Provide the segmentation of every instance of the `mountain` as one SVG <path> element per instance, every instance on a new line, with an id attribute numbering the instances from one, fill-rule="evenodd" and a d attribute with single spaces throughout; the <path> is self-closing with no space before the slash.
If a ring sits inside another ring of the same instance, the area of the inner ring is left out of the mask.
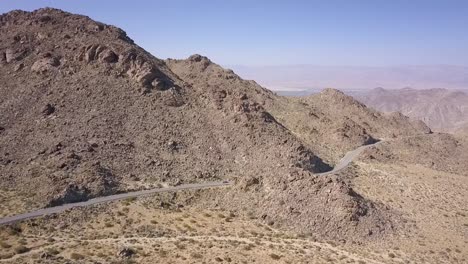
<path id="1" fill-rule="evenodd" d="M 342 92 L 334 89 L 325 89 L 319 93 L 304 97 L 279 97 L 270 109 L 274 116 L 291 131 L 305 142 L 328 162 L 334 164 L 347 152 L 359 146 L 369 144 L 381 139 L 387 139 L 405 137 L 422 134 L 428 134 L 432 131 L 422 122 L 412 120 L 398 113 L 388 114 L 383 114 L 367 107 L 350 96 L 346 95 Z"/>
<path id="2" fill-rule="evenodd" d="M 398 111 L 416 120 L 422 120 L 431 127 L 434 131 L 450 132 L 454 132 L 468 126 L 468 94 L 462 91 L 443 89 L 430 89 L 420 90 L 408 88 L 393 90 L 388 90 L 380 88 L 376 88 L 369 91 L 357 92 L 352 95 L 365 104 L 379 111 L 388 112 L 393 112 Z"/>
<path id="3" fill-rule="evenodd" d="M 284 100 L 253 82 L 243 80 L 231 71 L 222 68 L 203 56 L 194 55 L 185 60 L 160 60 L 140 48 L 120 29 L 93 21 L 87 17 L 74 15 L 53 9 L 41 9 L 33 12 L 14 11 L 0 17 L 2 38 L 0 43 L 1 57 L 0 77 L 3 81 L 0 92 L 1 160 L 1 189 L 24 195 L 28 209 L 79 201 L 134 189 L 148 188 L 157 184 L 176 184 L 224 179 L 236 180 L 238 184 L 218 197 L 215 203 L 236 209 L 255 208 L 254 215 L 264 215 L 265 220 L 291 226 L 297 230 L 315 230 L 331 237 L 339 236 L 352 238 L 367 234 L 369 228 L 376 228 L 374 234 L 385 231 L 383 213 L 370 202 L 354 194 L 344 181 L 334 176 L 319 177 L 314 175 L 331 169 L 331 165 L 323 160 L 322 156 L 335 163 L 339 156 L 352 147 L 371 142 L 379 136 L 378 129 L 366 131 L 367 127 L 346 117 L 336 120 L 323 109 L 312 110 L 313 105 L 303 105 L 321 122 L 322 138 L 328 129 L 340 140 L 329 146 L 329 141 L 312 149 L 313 142 L 297 134 L 296 123 L 282 124 L 278 119 L 296 109 L 280 109 Z M 339 101 L 344 105 L 358 103 L 338 92 L 325 92 L 320 100 Z M 395 130 L 405 127 L 405 131 L 413 133 L 425 133 L 413 128 L 405 118 L 398 118 Z M 369 116 L 373 122 L 382 117 L 359 105 L 360 113 Z M 322 201 L 328 194 L 324 188 L 329 184 L 334 198 L 329 206 Z M 305 186 L 311 187 L 301 193 L 301 202 L 297 201 L 294 193 Z M 291 205 L 304 211 L 301 215 L 290 214 Z M 356 225 L 346 225 L 347 221 L 356 221 Z M 303 102 L 294 102 L 295 106 L 302 107 Z M 205 197 L 207 205 L 213 200 Z M 320 221 L 326 217 L 328 222 Z"/>
<path id="4" fill-rule="evenodd" d="M 0 17 L 0 217 L 131 191 L 162 188 L 170 191 L 149 196 L 75 208 L 56 214 L 0 227 L 0 259 L 9 263 L 120 262 L 251 262 L 268 263 L 279 260 L 295 263 L 361 261 L 394 263 L 395 257 L 404 262 L 415 259 L 426 262 L 427 252 L 432 249 L 444 252 L 435 256 L 434 264 L 461 259 L 465 253 L 461 229 L 466 183 L 464 155 L 467 143 L 449 135 L 434 133 L 422 122 L 413 120 L 399 113 L 384 114 L 370 108 L 337 90 L 327 89 L 311 96 L 294 98 L 279 96 L 253 81 L 244 80 L 231 70 L 225 69 L 200 54 L 184 59 L 160 60 L 141 48 L 121 29 L 56 9 L 45 8 L 31 12 L 13 11 Z M 336 166 L 347 152 L 379 141 L 349 167 L 336 173 L 326 173 Z M 178 191 L 165 187 L 191 183 L 210 183 L 219 181 L 231 184 L 220 188 Z M 441 202 L 427 192 L 444 193 L 449 197 Z M 434 226 L 425 226 L 428 216 L 435 221 Z"/>

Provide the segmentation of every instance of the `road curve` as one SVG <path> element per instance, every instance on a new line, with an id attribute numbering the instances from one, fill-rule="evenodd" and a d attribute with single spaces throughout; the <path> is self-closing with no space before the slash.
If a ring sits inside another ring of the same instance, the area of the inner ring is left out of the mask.
<path id="1" fill-rule="evenodd" d="M 66 204 L 60 206 L 45 208 L 30 212 L 13 216 L 2 218 L 0 220 L 0 225 L 10 224 L 29 219 L 61 212 L 76 207 L 82 207 L 107 202 L 148 195 L 156 193 L 184 190 L 192 190 L 216 187 L 227 186 L 232 184 L 232 182 L 224 181 L 222 182 L 210 182 L 204 183 L 186 184 L 173 187 L 161 188 L 131 192 L 123 193 L 109 196 L 99 197 L 82 202 Z M 384 141 L 377 141 L 379 142 L 358 147 L 354 150 L 347 152 L 343 158 L 339 162 L 331 171 L 315 174 L 318 175 L 325 175 L 339 172 L 344 169 L 362 153 L 366 149 L 370 147 L 375 146 L 383 142 Z"/>
<path id="2" fill-rule="evenodd" d="M 344 169 L 353 161 L 366 149 L 380 144 L 385 141 L 377 141 L 376 143 L 361 146 L 353 150 L 346 153 L 345 155 L 331 171 L 320 173 L 315 174 L 317 175 L 326 175 L 336 173 Z"/>
<path id="3" fill-rule="evenodd" d="M 53 207 L 45 208 L 30 212 L 13 216 L 1 218 L 0 221 L 0 225 L 10 224 L 29 219 L 52 214 L 58 213 L 76 207 L 82 207 L 106 202 L 119 200 L 136 197 L 144 196 L 156 193 L 169 192 L 173 191 L 188 190 L 193 190 L 217 187 L 232 185 L 234 183 L 227 181 L 221 182 L 212 182 L 189 184 L 185 184 L 177 186 L 164 188 L 158 188 L 154 189 L 123 193 L 109 196 L 99 197 L 82 202 L 72 203 Z"/>

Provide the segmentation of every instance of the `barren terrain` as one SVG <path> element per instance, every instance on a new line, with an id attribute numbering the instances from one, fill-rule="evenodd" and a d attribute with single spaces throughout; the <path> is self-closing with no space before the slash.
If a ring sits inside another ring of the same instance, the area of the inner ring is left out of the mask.
<path id="1" fill-rule="evenodd" d="M 0 16 L 0 211 L 1 217 L 127 192 L 166 187 L 229 181 L 228 187 L 199 190 L 180 190 L 67 210 L 59 213 L 0 227 L 1 263 L 88 263 L 92 262 L 111 263 L 219 263 L 466 263 L 468 226 L 466 202 L 468 144 L 465 137 L 434 133 L 422 122 L 413 120 L 399 113 L 381 114 L 337 90 L 327 89 L 317 94 L 302 98 L 281 97 L 251 81 L 242 79 L 232 71 L 221 67 L 204 56 L 194 55 L 182 60 L 161 60 L 137 46 L 123 30 L 94 21 L 87 17 L 47 8 L 32 12 L 14 11 Z M 383 142 L 363 150 L 350 167 L 328 174 L 348 152 L 379 141 Z"/>
<path id="2" fill-rule="evenodd" d="M 462 131 L 468 127 L 468 95 L 465 91 L 459 90 L 437 89 L 426 89 L 420 90 L 408 88 L 403 89 L 391 90 L 378 88 L 368 91 L 355 92 L 353 96 L 370 107 L 372 107 L 379 111 L 386 112 L 400 112 L 416 120 L 422 120 L 435 131 L 444 132 L 455 132 Z"/>

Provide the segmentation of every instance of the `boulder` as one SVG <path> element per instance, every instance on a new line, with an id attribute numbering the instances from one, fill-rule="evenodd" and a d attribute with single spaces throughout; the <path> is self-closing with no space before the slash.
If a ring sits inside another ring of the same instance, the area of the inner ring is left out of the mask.
<path id="1" fill-rule="evenodd" d="M 55 107 L 53 105 L 49 104 L 48 104 L 43 108 L 42 113 L 44 116 L 48 116 L 54 113 L 55 111 Z"/>
<path id="2" fill-rule="evenodd" d="M 58 194 L 53 197 L 50 201 L 48 205 L 51 207 L 60 205 L 65 204 L 78 202 L 85 201 L 89 199 L 89 192 L 87 189 L 77 185 L 71 184 L 70 184 L 63 190 Z"/>
<path id="3" fill-rule="evenodd" d="M 7 49 L 5 53 L 5 59 L 7 63 L 8 63 L 12 62 L 15 58 L 15 54 L 13 50 L 11 49 Z"/>
<path id="4" fill-rule="evenodd" d="M 126 247 L 122 249 L 118 252 L 118 256 L 122 258 L 129 258 L 136 254 L 135 250 Z"/>
<path id="5" fill-rule="evenodd" d="M 48 57 L 37 60 L 32 66 L 31 69 L 32 71 L 40 74 L 53 70 L 60 65 L 60 61 L 56 58 L 51 57 Z"/>
<path id="6" fill-rule="evenodd" d="M 22 63 L 18 63 L 20 64 L 15 65 L 14 70 L 16 72 L 20 71 L 24 68 L 24 64 Z"/>
<path id="7" fill-rule="evenodd" d="M 116 53 L 115 54 L 112 50 L 106 49 L 106 50 L 102 52 L 99 56 L 99 60 L 103 62 L 110 63 L 114 63 L 118 62 L 118 58 L 119 58 Z"/>

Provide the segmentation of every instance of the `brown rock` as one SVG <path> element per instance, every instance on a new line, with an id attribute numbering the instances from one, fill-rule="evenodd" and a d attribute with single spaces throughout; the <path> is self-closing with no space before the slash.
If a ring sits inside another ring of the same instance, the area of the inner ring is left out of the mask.
<path id="1" fill-rule="evenodd" d="M 126 248 L 128 247 L 122 249 L 118 252 L 118 256 L 122 258 L 129 258 L 136 254 L 136 253 L 133 249 L 129 248 Z"/>
<path id="2" fill-rule="evenodd" d="M 60 61 L 56 58 L 48 57 L 37 60 L 33 65 L 32 64 L 31 70 L 39 74 L 42 74 L 49 71 L 54 70 L 60 65 Z"/>
<path id="3" fill-rule="evenodd" d="M 118 58 L 119 58 L 113 51 L 106 49 L 108 50 L 103 51 L 99 56 L 100 60 L 107 63 L 114 63 L 118 62 Z"/>
<path id="4" fill-rule="evenodd" d="M 50 104 L 48 104 L 43 108 L 42 113 L 44 116 L 48 116 L 54 113 L 55 111 L 55 107 Z"/>
<path id="5" fill-rule="evenodd" d="M 24 64 L 22 63 L 20 63 L 16 65 L 15 64 L 14 71 L 17 72 L 23 69 L 24 68 Z"/>
<path id="6" fill-rule="evenodd" d="M 15 52 L 11 49 L 7 49 L 5 53 L 5 61 L 8 63 L 12 62 L 15 58 Z"/>

